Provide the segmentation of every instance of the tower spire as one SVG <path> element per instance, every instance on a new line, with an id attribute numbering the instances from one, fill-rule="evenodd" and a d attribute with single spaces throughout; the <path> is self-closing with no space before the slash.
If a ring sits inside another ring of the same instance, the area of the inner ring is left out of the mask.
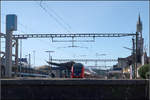
<path id="1" fill-rule="evenodd" d="M 140 12 L 139 14 L 137 24 L 137 30 L 136 31 L 141 33 L 142 36 L 142 24 L 140 16 Z"/>
<path id="2" fill-rule="evenodd" d="M 141 23 L 140 14 L 139 12 L 138 21 L 139 25 Z"/>

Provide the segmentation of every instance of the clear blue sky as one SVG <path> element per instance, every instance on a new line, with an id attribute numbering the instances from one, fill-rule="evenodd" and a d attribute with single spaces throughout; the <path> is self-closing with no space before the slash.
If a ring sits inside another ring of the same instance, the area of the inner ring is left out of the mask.
<path id="1" fill-rule="evenodd" d="M 141 18 L 143 25 L 143 36 L 145 40 L 145 44 L 148 49 L 148 43 L 149 37 L 148 39 L 149 27 L 149 6 L 148 2 L 144 1 L 134 1 L 130 2 L 124 1 L 119 2 L 117 1 L 105 1 L 107 2 L 101 1 L 97 2 L 87 1 L 82 2 L 80 1 L 76 2 L 70 1 L 63 1 L 59 2 L 49 1 L 44 1 L 40 4 L 47 10 L 47 13 L 39 6 L 40 2 L 38 1 L 24 1 L 20 2 L 16 1 L 2 1 L 1 8 L 1 18 L 2 32 L 5 33 L 5 16 L 8 14 L 16 14 L 18 17 L 18 31 L 14 32 L 14 34 L 47 33 L 65 33 L 74 32 L 72 33 L 79 32 L 79 33 L 86 32 L 109 32 L 107 33 L 116 32 L 127 33 L 127 32 L 131 33 L 136 31 L 136 24 L 138 19 L 138 15 L 140 11 Z M 132 52 L 122 47 L 127 47 L 132 48 L 132 37 L 126 37 L 124 38 L 96 38 L 96 42 L 86 43 L 75 43 L 75 45 L 80 46 L 88 47 L 88 49 L 82 48 L 61 48 L 59 47 L 70 46 L 72 43 L 52 43 L 50 39 L 31 39 L 23 40 L 23 52 L 22 56 L 24 57 L 31 52 L 32 60 L 33 65 L 33 50 L 37 51 L 35 57 L 35 62 L 37 66 L 46 64 L 45 60 L 48 60 L 48 54 L 44 51 L 48 50 L 52 50 L 56 52 L 52 54 L 53 58 L 105 58 L 104 56 L 95 57 L 95 53 L 103 54 L 107 54 L 106 58 L 115 59 L 119 57 L 127 57 Z M 107 63 L 107 65 L 111 65 L 115 63 Z M 4 45 L 2 45 L 2 49 L 4 49 Z M 83 56 L 80 55 L 87 55 Z"/>

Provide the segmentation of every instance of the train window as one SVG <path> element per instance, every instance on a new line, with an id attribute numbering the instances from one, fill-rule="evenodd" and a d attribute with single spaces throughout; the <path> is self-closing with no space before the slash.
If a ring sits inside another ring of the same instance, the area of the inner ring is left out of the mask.
<path id="1" fill-rule="evenodd" d="M 82 69 L 82 67 L 74 67 L 73 69 L 75 73 L 81 73 Z"/>

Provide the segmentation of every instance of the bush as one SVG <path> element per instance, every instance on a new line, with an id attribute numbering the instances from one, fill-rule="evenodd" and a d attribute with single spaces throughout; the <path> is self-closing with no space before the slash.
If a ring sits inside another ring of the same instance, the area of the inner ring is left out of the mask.
<path id="1" fill-rule="evenodd" d="M 149 77 L 146 77 L 149 75 L 150 71 L 150 64 L 146 64 L 142 66 L 138 71 L 138 72 L 140 76 L 140 77 L 145 79 Z"/>
<path id="2" fill-rule="evenodd" d="M 146 78 L 149 79 L 150 79 L 150 71 L 146 73 Z"/>

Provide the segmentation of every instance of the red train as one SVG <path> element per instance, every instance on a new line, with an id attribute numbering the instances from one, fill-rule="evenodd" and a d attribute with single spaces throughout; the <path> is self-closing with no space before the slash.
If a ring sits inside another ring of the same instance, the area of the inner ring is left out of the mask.
<path id="1" fill-rule="evenodd" d="M 84 68 L 83 64 L 79 63 L 77 63 L 73 64 L 73 66 L 71 68 L 71 78 L 84 78 Z"/>

